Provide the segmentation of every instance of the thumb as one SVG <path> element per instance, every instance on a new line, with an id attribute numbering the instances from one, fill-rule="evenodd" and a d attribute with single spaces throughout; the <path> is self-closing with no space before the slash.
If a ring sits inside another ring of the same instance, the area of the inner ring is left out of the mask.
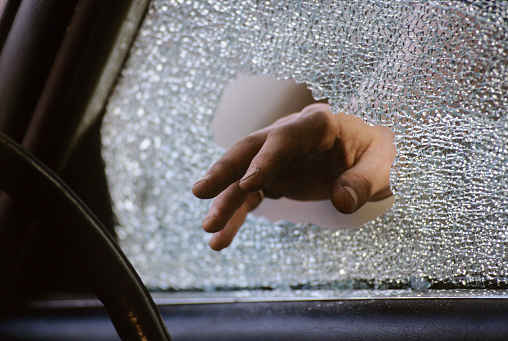
<path id="1" fill-rule="evenodd" d="M 388 197 L 391 195 L 389 178 L 391 165 L 393 161 L 392 157 L 386 154 L 372 153 L 368 152 L 352 167 L 340 175 L 332 185 L 331 202 L 338 211 L 345 214 L 350 214 L 356 211 L 368 201 L 377 201 Z"/>
<path id="2" fill-rule="evenodd" d="M 344 214 L 350 214 L 355 212 L 367 202 L 370 198 L 371 186 L 368 180 L 354 167 L 344 173 L 333 183 L 332 188 L 331 202 L 338 211 Z"/>
<path id="3" fill-rule="evenodd" d="M 396 149 L 393 143 L 394 135 L 387 127 L 376 126 L 374 131 L 376 134 L 374 139 L 376 143 L 372 143 L 353 166 L 339 176 L 332 185 L 331 202 L 338 211 L 345 214 L 350 214 L 356 211 L 368 201 L 374 201 L 381 200 L 388 197 L 392 194 L 390 190 L 390 171 L 396 155 Z"/>

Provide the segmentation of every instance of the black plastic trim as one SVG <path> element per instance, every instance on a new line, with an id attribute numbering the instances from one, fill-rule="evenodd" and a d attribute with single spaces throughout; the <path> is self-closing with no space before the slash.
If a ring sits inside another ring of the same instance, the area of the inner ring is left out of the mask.
<path id="1" fill-rule="evenodd" d="M 162 316 L 172 333 L 173 340 L 504 340 L 508 339 L 508 299 L 397 299 L 257 302 L 169 305 L 158 306 Z M 88 307 L 84 308 L 72 307 L 68 308 L 53 308 L 33 309 L 0 322 L 0 339 L 5 340 L 118 340 L 104 310 L 100 308 Z"/>

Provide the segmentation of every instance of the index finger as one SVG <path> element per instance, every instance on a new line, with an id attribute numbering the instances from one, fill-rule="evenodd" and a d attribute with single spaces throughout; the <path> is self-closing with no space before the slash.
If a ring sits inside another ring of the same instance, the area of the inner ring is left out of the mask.
<path id="1" fill-rule="evenodd" d="M 257 154 L 253 159 L 245 175 L 240 181 L 240 188 L 246 191 L 251 192 L 263 189 L 271 183 L 280 173 L 285 168 L 297 157 L 311 153 L 315 149 L 321 149 L 327 144 L 333 143 L 337 137 L 337 133 L 334 129 L 330 129 L 331 123 L 329 116 L 332 112 L 325 112 L 321 106 L 309 106 L 298 115 L 293 116 L 292 119 L 271 129 L 266 138 L 265 142 Z"/>
<path id="2" fill-rule="evenodd" d="M 192 190 L 194 195 L 201 199 L 209 199 L 214 197 L 223 191 L 233 183 L 237 181 L 244 175 L 252 160 L 264 144 L 268 133 L 266 129 L 263 129 L 245 137 L 235 143 L 209 170 L 204 177 L 194 184 Z"/>

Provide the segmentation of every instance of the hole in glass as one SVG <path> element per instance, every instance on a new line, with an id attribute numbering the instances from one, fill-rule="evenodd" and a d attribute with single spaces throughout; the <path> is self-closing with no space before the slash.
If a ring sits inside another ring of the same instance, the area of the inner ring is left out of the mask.
<path id="1" fill-rule="evenodd" d="M 237 140 L 257 130 L 269 125 L 278 119 L 292 113 L 300 111 L 306 106 L 316 102 L 306 84 L 298 84 L 293 80 L 280 80 L 267 76 L 240 76 L 225 89 L 217 109 L 212 125 L 215 141 L 223 147 L 228 148 Z M 338 213 L 329 200 L 323 201 L 302 202 L 283 198 L 276 200 L 266 198 L 257 209 L 251 213 L 257 216 L 263 216 L 274 222 L 285 220 L 295 223 L 310 223 L 325 229 L 355 228 L 375 219 L 386 211 L 393 204 L 394 196 L 375 202 L 369 202 L 352 215 Z"/>

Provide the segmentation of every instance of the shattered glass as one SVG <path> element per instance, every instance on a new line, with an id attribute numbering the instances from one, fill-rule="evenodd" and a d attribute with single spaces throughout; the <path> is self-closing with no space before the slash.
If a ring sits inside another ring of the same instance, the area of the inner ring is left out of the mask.
<path id="1" fill-rule="evenodd" d="M 118 222 L 119 242 L 145 282 L 152 289 L 194 291 L 241 289 L 311 290 L 351 289 L 508 288 L 508 116 L 508 4 L 504 1 L 316 1 L 240 1 L 153 0 L 107 109 L 103 130 L 103 153 Z M 225 151 L 213 141 L 210 124 L 224 88 L 238 76 L 262 74 L 307 83 L 316 99 L 328 98 L 334 112 L 345 111 L 360 116 L 368 123 L 388 125 L 395 133 L 398 153 L 390 178 L 396 202 L 387 213 L 356 230 L 323 230 L 313 225 L 297 225 L 287 222 L 273 223 L 258 217 L 249 217 L 231 247 L 219 253 L 208 249 L 208 235 L 201 230 L 201 222 L 212 202 L 195 199 L 190 188 Z"/>

